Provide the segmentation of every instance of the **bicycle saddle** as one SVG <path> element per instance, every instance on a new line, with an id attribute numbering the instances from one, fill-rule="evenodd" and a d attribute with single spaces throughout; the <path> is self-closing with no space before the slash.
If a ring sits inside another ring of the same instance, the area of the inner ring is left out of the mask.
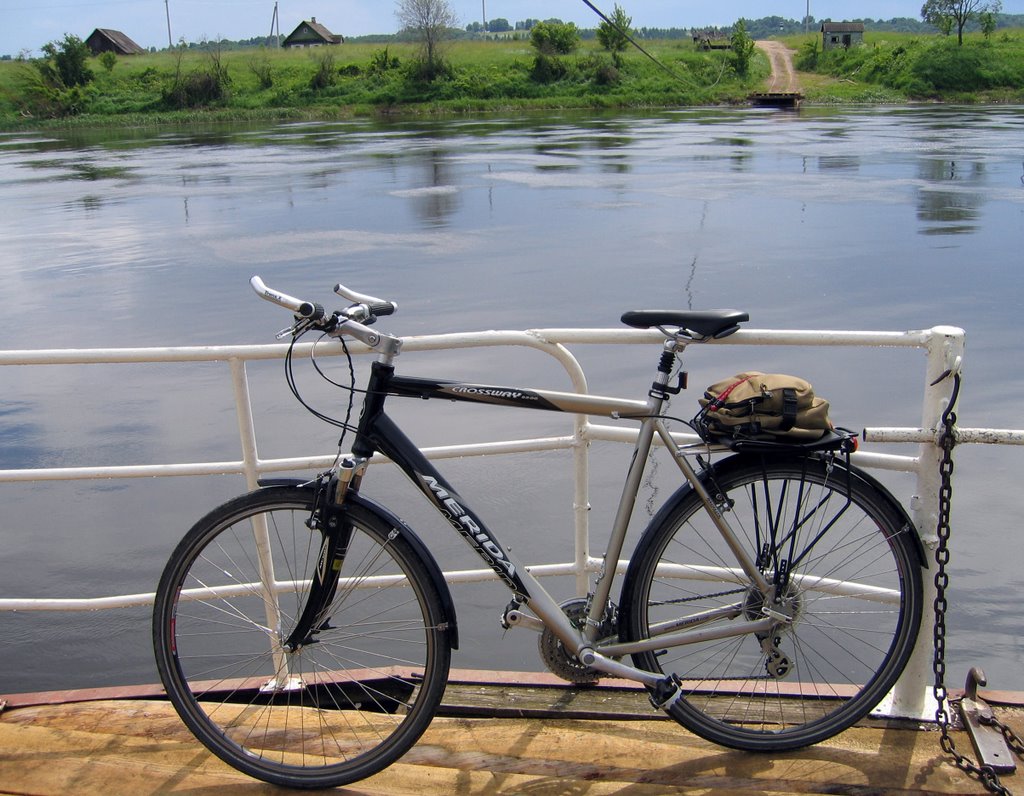
<path id="1" fill-rule="evenodd" d="M 625 312 L 621 318 L 622 322 L 631 327 L 645 329 L 659 327 L 675 327 L 691 333 L 696 337 L 705 337 L 722 338 L 738 330 L 740 323 L 750 320 L 748 313 L 731 309 L 701 311 L 643 310 Z"/>

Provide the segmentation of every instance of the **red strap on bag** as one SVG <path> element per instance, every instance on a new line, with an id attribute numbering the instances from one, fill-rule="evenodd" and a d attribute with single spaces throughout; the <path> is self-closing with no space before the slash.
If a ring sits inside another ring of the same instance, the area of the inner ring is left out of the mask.
<path id="1" fill-rule="evenodd" d="M 741 379 L 730 385 L 712 402 L 708 406 L 707 411 L 716 411 L 720 408 L 725 405 L 727 397 L 729 396 L 732 391 L 744 383 L 750 380 L 754 376 L 748 376 L 747 378 Z"/>

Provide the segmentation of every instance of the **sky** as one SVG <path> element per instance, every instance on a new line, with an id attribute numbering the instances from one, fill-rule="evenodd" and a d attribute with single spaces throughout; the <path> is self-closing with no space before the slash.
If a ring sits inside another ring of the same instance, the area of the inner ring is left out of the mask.
<path id="1" fill-rule="evenodd" d="M 23 51 L 36 56 L 44 43 L 62 39 L 67 32 L 85 39 L 96 27 L 118 29 L 144 47 L 167 47 L 169 40 L 243 39 L 270 34 L 275 0 L 0 0 L 0 55 L 16 56 Z M 720 0 L 697 2 L 674 0 L 618 0 L 636 27 L 700 27 L 731 24 L 741 17 L 754 18 L 776 15 L 792 19 L 803 19 L 809 0 Z M 277 0 L 279 26 L 283 36 L 292 31 L 302 20 L 314 17 L 334 33 L 350 36 L 396 32 L 395 0 Z M 464 25 L 483 19 L 507 18 L 511 23 L 528 18 L 545 19 L 555 17 L 586 27 L 595 27 L 599 19 L 581 0 L 448 0 Z M 922 0 L 883 2 L 875 0 L 810 0 L 810 14 L 817 19 L 919 17 Z M 1003 0 L 1005 13 L 1024 13 L 1024 0 Z M 591 0 L 599 8 L 609 14 L 616 0 Z"/>

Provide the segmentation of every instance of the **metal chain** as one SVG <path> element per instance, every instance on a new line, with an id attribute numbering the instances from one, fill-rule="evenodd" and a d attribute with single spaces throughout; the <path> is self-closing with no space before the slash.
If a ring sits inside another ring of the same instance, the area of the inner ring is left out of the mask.
<path id="1" fill-rule="evenodd" d="M 1009 748 L 1021 758 L 1024 759 L 1024 742 L 1011 728 L 999 721 L 993 716 L 990 724 L 1000 730 Z"/>
<path id="2" fill-rule="evenodd" d="M 941 734 L 941 748 L 952 757 L 956 766 L 970 777 L 976 777 L 989 792 L 1011 796 L 1011 791 L 1002 785 L 997 774 L 990 766 L 980 765 L 958 752 L 949 730 L 950 721 L 945 708 L 946 702 L 953 709 L 953 701 L 948 700 L 945 684 L 945 648 L 946 632 L 945 617 L 948 605 L 945 595 L 950 580 L 946 571 L 950 558 L 949 548 L 953 465 L 952 451 L 956 443 L 956 415 L 954 409 L 960 387 L 960 375 L 956 373 L 951 397 L 941 419 L 943 427 L 939 443 L 941 447 L 939 507 L 937 525 L 938 544 L 935 551 L 936 570 L 934 580 L 936 595 L 934 602 L 934 652 L 933 665 L 934 679 L 933 692 L 937 705 L 935 717 Z M 1010 729 L 994 721 L 1006 738 L 1009 732 L 1016 739 Z M 1022 747 L 1018 738 L 1014 750 L 1020 755 Z"/>

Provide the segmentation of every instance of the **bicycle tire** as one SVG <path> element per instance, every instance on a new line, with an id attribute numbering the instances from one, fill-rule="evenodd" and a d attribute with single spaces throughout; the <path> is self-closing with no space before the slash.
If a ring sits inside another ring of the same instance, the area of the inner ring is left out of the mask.
<path id="1" fill-rule="evenodd" d="M 923 601 L 920 543 L 904 512 L 884 487 L 856 469 L 848 471 L 841 460 L 828 458 L 778 458 L 743 455 L 724 460 L 704 482 L 719 508 L 770 583 L 788 562 L 784 600 L 794 619 L 760 638 L 751 633 L 634 654 L 633 664 L 645 670 L 676 674 L 681 684 L 680 698 L 667 710 L 675 720 L 699 736 L 724 746 L 750 751 L 779 751 L 812 745 L 839 733 L 866 715 L 894 685 L 912 653 L 920 624 Z M 685 628 L 724 629 L 736 618 L 763 619 L 763 597 L 739 568 L 695 491 L 686 485 L 671 498 L 645 531 L 626 572 L 620 603 L 621 641 L 648 639 L 657 623 L 731 606 L 731 614 L 704 621 L 694 618 Z M 763 554 L 773 526 L 776 530 L 776 554 Z"/>
<path id="2" fill-rule="evenodd" d="M 363 779 L 390 765 L 413 745 L 431 721 L 447 682 L 451 651 L 444 604 L 425 562 L 396 523 L 356 498 L 346 502 L 343 520 L 354 528 L 327 627 L 293 653 L 281 646 L 300 614 L 320 549 L 321 534 L 307 527 L 314 493 L 310 487 L 277 486 L 261 489 L 225 503 L 197 522 L 175 549 L 160 579 L 154 608 L 153 633 L 157 667 L 170 700 L 189 729 L 215 755 L 246 774 L 273 784 L 301 788 L 334 787 Z M 272 561 L 274 589 L 263 590 L 256 536 L 265 538 L 264 573 Z M 264 597 L 275 593 L 280 620 L 272 620 Z"/>

